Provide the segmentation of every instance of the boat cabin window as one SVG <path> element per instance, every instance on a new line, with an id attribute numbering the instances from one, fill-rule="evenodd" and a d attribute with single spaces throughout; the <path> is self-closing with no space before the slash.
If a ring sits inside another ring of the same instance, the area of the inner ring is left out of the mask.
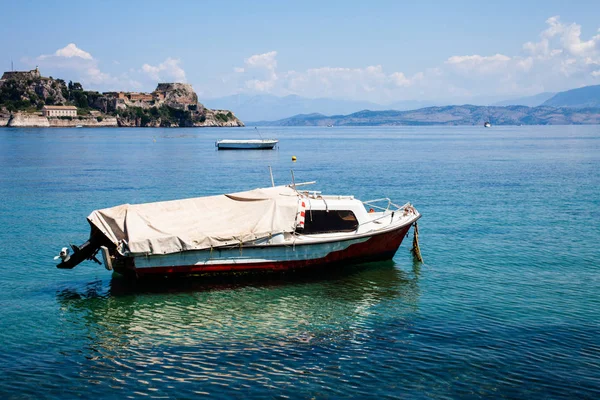
<path id="1" fill-rule="evenodd" d="M 358 222 L 353 212 L 345 210 L 332 210 L 328 211 L 322 210 L 307 210 L 305 216 L 305 226 L 302 232 L 305 234 L 312 234 L 336 232 L 350 232 L 355 231 L 358 227 Z"/>

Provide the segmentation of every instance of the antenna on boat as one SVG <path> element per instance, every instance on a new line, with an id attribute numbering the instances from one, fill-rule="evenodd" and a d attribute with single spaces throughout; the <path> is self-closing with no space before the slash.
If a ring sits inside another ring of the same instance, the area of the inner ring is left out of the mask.
<path id="1" fill-rule="evenodd" d="M 292 187 L 295 191 L 296 190 L 295 179 L 293 170 L 289 170 L 291 171 L 292 181 Z"/>
<path id="2" fill-rule="evenodd" d="M 262 134 L 261 136 L 260 132 L 256 126 L 255 129 L 256 130 L 258 134 L 262 141 L 263 140 L 265 140 L 262 138 Z"/>
<path id="3" fill-rule="evenodd" d="M 268 166 L 270 174 L 270 175 L 272 186 L 273 187 L 275 187 L 272 171 L 272 169 L 270 165 Z"/>

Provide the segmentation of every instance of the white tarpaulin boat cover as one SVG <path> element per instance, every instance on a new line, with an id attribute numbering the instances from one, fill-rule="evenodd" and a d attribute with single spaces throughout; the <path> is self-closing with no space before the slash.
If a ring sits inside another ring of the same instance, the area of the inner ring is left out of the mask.
<path id="1" fill-rule="evenodd" d="M 153 255 L 164 254 L 237 244 L 251 240 L 264 238 L 274 234 L 294 231 L 298 206 L 298 193 L 286 185 L 272 188 L 259 189 L 231 194 L 133 205 L 127 204 L 94 211 L 88 216 L 88 220 L 109 238 L 117 246 L 125 241 L 131 253 Z"/>

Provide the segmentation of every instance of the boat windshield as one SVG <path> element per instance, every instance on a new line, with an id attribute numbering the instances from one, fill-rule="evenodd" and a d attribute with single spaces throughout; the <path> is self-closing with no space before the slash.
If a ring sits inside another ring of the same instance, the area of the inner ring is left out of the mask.
<path id="1" fill-rule="evenodd" d="M 327 211 L 323 210 L 310 210 L 306 212 L 305 225 L 302 233 L 307 234 L 312 234 L 338 232 L 350 232 L 355 231 L 358 227 L 358 222 L 353 212 L 348 210 L 331 210 Z"/>

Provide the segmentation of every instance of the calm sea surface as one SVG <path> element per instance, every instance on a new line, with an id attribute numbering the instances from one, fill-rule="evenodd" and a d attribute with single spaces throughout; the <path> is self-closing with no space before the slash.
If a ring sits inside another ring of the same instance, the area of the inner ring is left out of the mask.
<path id="1" fill-rule="evenodd" d="M 1 129 L 0 138 L 0 398 L 149 397 L 194 398 L 204 394 L 214 397 L 371 398 L 600 398 L 600 126 L 520 127 L 264 128 L 261 136 L 281 139 L 277 151 L 217 152 L 213 141 L 222 138 L 258 138 L 252 129 Z M 195 280 L 133 285 L 89 261 L 70 271 L 57 270 L 53 258 L 67 243 L 81 244 L 90 234 L 86 217 L 94 208 L 233 192 L 271 185 L 267 166 L 272 165 L 276 183 L 289 183 L 292 168 L 298 181 L 318 180 L 315 189 L 367 199 L 390 197 L 397 203 L 412 202 L 424 216 L 419 222 L 423 264 L 413 262 L 407 239 L 391 262 L 369 264 L 315 276 L 289 275 L 244 281 L 206 282 Z"/>

